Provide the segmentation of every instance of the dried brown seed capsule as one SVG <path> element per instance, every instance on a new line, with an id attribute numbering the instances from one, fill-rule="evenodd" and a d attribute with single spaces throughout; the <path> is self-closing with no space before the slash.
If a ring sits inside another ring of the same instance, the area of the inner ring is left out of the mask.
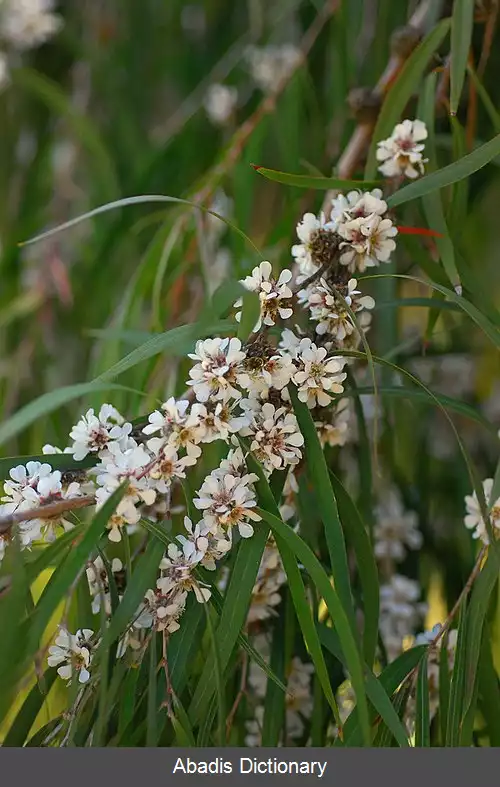
<path id="1" fill-rule="evenodd" d="M 395 29 L 391 37 L 390 46 L 391 54 L 406 59 L 417 46 L 421 38 L 421 32 L 417 29 L 409 25 L 406 25 Z"/>
<path id="2" fill-rule="evenodd" d="M 347 100 L 348 105 L 355 120 L 359 123 L 366 123 L 375 122 L 379 112 L 381 104 L 381 97 L 374 92 L 371 88 L 365 87 L 359 87 L 351 90 L 348 95 Z"/>

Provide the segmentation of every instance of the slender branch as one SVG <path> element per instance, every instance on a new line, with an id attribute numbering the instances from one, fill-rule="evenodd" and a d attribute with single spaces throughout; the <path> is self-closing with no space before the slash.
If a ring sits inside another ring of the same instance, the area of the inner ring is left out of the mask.
<path id="1" fill-rule="evenodd" d="M 368 119 L 364 118 L 359 123 L 340 158 L 336 167 L 336 175 L 342 179 L 348 179 L 352 177 L 370 142 L 376 121 L 376 117 Z M 392 54 L 385 69 L 373 90 L 373 95 L 382 99 L 397 78 L 411 51 L 407 50 L 403 53 Z M 416 31 L 421 29 L 431 5 L 431 0 L 422 0 L 409 21 L 407 27 Z M 335 189 L 326 193 L 323 205 L 323 211 L 327 213 L 332 200 L 336 194 Z"/>
<path id="2" fill-rule="evenodd" d="M 55 517 L 66 512 L 90 506 L 95 504 L 95 496 L 87 496 L 77 497 L 48 503 L 37 508 L 30 509 L 23 511 L 17 511 L 9 515 L 0 518 L 0 535 L 9 531 L 13 525 L 26 521 L 40 518 L 47 519 Z"/>

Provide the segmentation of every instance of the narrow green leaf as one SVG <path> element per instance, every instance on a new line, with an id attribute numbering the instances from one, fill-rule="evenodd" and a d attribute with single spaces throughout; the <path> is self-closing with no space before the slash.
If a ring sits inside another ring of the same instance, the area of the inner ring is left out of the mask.
<path id="1" fill-rule="evenodd" d="M 69 553 L 64 562 L 56 569 L 38 602 L 31 617 L 29 631 L 32 644 L 34 650 L 38 648 L 40 639 L 59 603 L 64 599 L 79 573 L 83 570 L 91 552 L 95 549 L 101 535 L 106 528 L 107 523 L 117 507 L 125 492 L 125 485 L 121 485 L 111 496 L 96 514 L 81 539 Z"/>
<path id="2" fill-rule="evenodd" d="M 445 746 L 446 736 L 447 721 L 449 709 L 450 687 L 450 673 L 448 657 L 448 631 L 443 637 L 441 641 L 441 646 L 439 654 L 439 717 L 441 745 Z"/>
<path id="3" fill-rule="evenodd" d="M 500 155 L 500 133 L 488 142 L 482 145 L 466 156 L 439 170 L 423 177 L 397 191 L 387 199 L 388 205 L 393 208 L 447 186 L 469 177 L 474 173 L 491 162 L 493 158 Z"/>
<path id="4" fill-rule="evenodd" d="M 44 674 L 41 680 L 34 685 L 10 726 L 2 744 L 3 747 L 22 747 L 26 741 L 38 715 L 57 676 L 57 672 L 56 668 L 48 668 Z"/>
<path id="5" fill-rule="evenodd" d="M 364 745 L 370 745 L 370 728 L 364 681 L 364 672 L 356 641 L 352 631 L 351 626 L 338 596 L 321 565 L 306 543 L 288 526 L 279 519 L 266 511 L 259 508 L 258 512 L 271 527 L 276 537 L 283 540 L 304 566 L 326 604 L 339 637 L 346 662 L 356 696 Z"/>
<path id="6" fill-rule="evenodd" d="M 128 585 L 118 608 L 109 621 L 109 625 L 104 634 L 99 649 L 99 654 L 108 647 L 125 632 L 137 613 L 148 589 L 155 586 L 159 565 L 165 550 L 164 544 L 157 539 L 151 539 L 141 557 L 137 562 L 132 580 Z"/>
<path id="7" fill-rule="evenodd" d="M 306 175 L 295 174 L 282 172 L 267 168 L 253 165 L 254 169 L 261 175 L 270 180 L 291 186 L 295 186 L 301 188 L 325 190 L 333 189 L 347 191 L 355 189 L 365 190 L 374 188 L 380 185 L 380 181 L 374 180 L 366 180 L 362 181 L 354 180 L 345 180 L 334 177 L 317 177 Z"/>
<path id="8" fill-rule="evenodd" d="M 252 537 L 241 541 L 238 547 L 232 575 L 225 595 L 223 608 L 216 634 L 219 650 L 221 669 L 225 670 L 227 666 L 240 632 L 245 622 L 252 592 L 267 539 L 267 532 L 259 528 Z M 199 680 L 191 703 L 188 709 L 188 714 L 194 726 L 206 713 L 209 705 L 215 691 L 213 676 L 215 666 L 212 655 L 207 661 Z"/>
<path id="9" fill-rule="evenodd" d="M 356 558 L 356 563 L 362 588 L 364 616 L 363 646 L 364 658 L 369 666 L 373 664 L 378 640 L 379 594 L 378 571 L 373 551 L 368 533 L 357 508 L 341 481 L 330 470 L 330 476 L 348 542 L 352 544 Z"/>
<path id="10" fill-rule="evenodd" d="M 304 451 L 309 479 L 315 490 L 318 508 L 325 530 L 325 535 L 330 557 L 335 588 L 351 627 L 354 637 L 357 633 L 344 535 L 339 515 L 337 503 L 330 479 L 328 469 L 312 417 L 307 405 L 299 401 L 295 387 L 290 384 L 289 391 L 300 430 L 304 437 Z"/>
<path id="11" fill-rule="evenodd" d="M 89 383 L 81 383 L 60 388 L 42 395 L 19 410 L 0 425 L 0 444 L 5 443 L 34 422 L 42 420 L 49 413 L 69 402 L 92 393 L 111 390 L 128 390 L 121 386 L 107 382 L 105 384 L 101 381 L 94 381 Z M 44 459 L 49 462 L 49 455 Z"/>
<path id="12" fill-rule="evenodd" d="M 184 707 L 175 693 L 172 698 L 175 715 L 171 719 L 173 725 L 176 733 L 176 738 L 175 745 L 180 746 L 193 748 L 196 747 L 196 740 L 188 716 Z"/>
<path id="13" fill-rule="evenodd" d="M 443 236 L 436 237 L 435 242 L 446 274 L 454 288 L 458 288 L 460 281 L 455 260 L 454 247 L 449 235 L 448 227 L 446 221 L 440 191 L 436 190 L 422 196 L 422 203 L 425 216 L 429 227 Z M 420 101 L 419 116 L 426 123 L 428 130 L 428 138 L 426 142 L 426 151 L 429 160 L 427 166 L 428 175 L 438 170 L 434 138 L 436 91 L 438 74 L 432 73 L 425 80 Z"/>
<path id="14" fill-rule="evenodd" d="M 426 653 L 423 657 L 419 665 L 416 692 L 415 745 L 418 748 L 430 746 L 430 719 L 429 696 L 428 667 L 428 654 Z"/>
<path id="15" fill-rule="evenodd" d="M 431 59 L 443 41 L 450 28 L 451 19 L 443 19 L 433 28 L 412 53 L 401 70 L 399 75 L 385 97 L 374 131 L 365 170 L 365 178 L 370 179 L 376 177 L 377 167 L 376 153 L 377 143 L 390 135 L 394 127 L 400 120 L 403 112 L 411 97 L 418 89 L 419 84 Z M 388 200 L 388 204 L 393 204 Z"/>
<path id="16" fill-rule="evenodd" d="M 264 704 L 264 716 L 263 720 L 261 746 L 266 747 L 273 747 L 278 746 L 285 716 L 285 693 L 274 682 L 267 680 L 266 693 Z M 272 639 L 270 667 L 281 680 L 285 682 L 285 614 L 280 614 L 273 628 Z"/>
<path id="17" fill-rule="evenodd" d="M 157 636 L 154 631 L 149 644 L 149 670 L 147 700 L 147 712 L 146 747 L 154 747 L 157 745 L 158 733 L 156 720 L 157 718 L 157 677 L 158 661 L 156 649 L 157 640 Z"/>
<path id="18" fill-rule="evenodd" d="M 459 745 L 460 737 L 460 728 L 465 696 L 465 665 L 467 641 L 467 602 L 464 598 L 460 608 L 458 626 L 458 634 L 454 666 L 451 678 L 450 691 L 450 696 L 447 721 L 446 740 L 445 746 L 449 747 L 455 747 Z"/>
<path id="19" fill-rule="evenodd" d="M 475 0 L 454 0 L 451 27 L 451 56 L 450 79 L 450 115 L 456 115 L 464 83 L 467 64 L 473 29 Z"/>
<path id="20" fill-rule="evenodd" d="M 217 739 L 218 746 L 225 747 L 226 741 L 225 731 L 226 727 L 226 720 L 225 699 L 223 675 L 221 661 L 218 644 L 213 623 L 211 617 L 211 611 L 208 604 L 203 604 L 210 639 L 211 651 L 213 656 L 216 697 L 217 701 L 218 720 Z"/>
<path id="21" fill-rule="evenodd" d="M 499 712 L 500 704 L 500 688 L 499 679 L 495 669 L 492 655 L 491 642 L 491 627 L 485 628 L 482 638 L 481 650 L 478 668 L 478 681 L 480 710 L 486 722 L 490 747 L 500 747 L 500 716 Z"/>
<path id="22" fill-rule="evenodd" d="M 176 356 L 183 356 L 192 350 L 197 339 L 204 338 L 208 336 L 230 334 L 236 332 L 236 324 L 228 320 L 224 320 L 213 324 L 197 323 L 181 326 L 155 336 L 140 346 L 133 350 L 109 369 L 98 376 L 92 384 L 100 384 L 103 389 L 102 383 L 113 379 L 134 367 L 138 364 L 161 353 Z M 108 384 L 106 388 L 116 387 Z"/>
<path id="23" fill-rule="evenodd" d="M 247 290 L 243 296 L 243 301 L 241 309 L 241 318 L 238 326 L 237 337 L 242 341 L 246 341 L 253 331 L 258 321 L 260 313 L 260 300 L 256 293 L 248 291 Z"/>

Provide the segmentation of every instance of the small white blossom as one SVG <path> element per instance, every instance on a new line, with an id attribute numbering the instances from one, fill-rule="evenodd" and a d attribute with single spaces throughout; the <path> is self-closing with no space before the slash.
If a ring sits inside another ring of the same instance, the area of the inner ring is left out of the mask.
<path id="1" fill-rule="evenodd" d="M 350 424 L 352 415 L 351 411 L 350 400 L 345 398 L 339 400 L 335 403 L 335 407 L 328 412 L 329 420 L 325 420 L 315 421 L 318 436 L 322 445 L 337 446 L 344 446 L 351 436 L 351 431 Z"/>
<path id="2" fill-rule="evenodd" d="M 145 599 L 145 604 L 141 617 L 136 620 L 135 627 L 140 627 L 149 628 L 152 624 L 157 631 L 163 631 L 171 634 L 180 629 L 179 618 L 184 614 L 187 597 L 187 591 L 181 590 L 164 594 L 160 589 L 154 590 L 150 589 L 146 592 Z M 138 626 L 139 621 L 142 625 Z"/>
<path id="3" fill-rule="evenodd" d="M 421 591 L 418 583 L 404 576 L 393 575 L 390 582 L 380 587 L 380 633 L 390 661 L 397 657 L 401 651 L 403 640 L 408 636 L 413 634 L 416 627 L 424 615 L 427 609 L 426 605 L 418 601 Z"/>
<path id="4" fill-rule="evenodd" d="M 273 277 L 271 263 L 263 260 L 260 265 L 254 268 L 251 275 L 240 281 L 246 289 L 259 295 L 261 314 L 252 332 L 257 332 L 263 324 L 267 326 L 273 326 L 278 318 L 287 319 L 292 316 L 293 310 L 290 306 L 290 300 L 294 294 L 288 285 L 292 277 L 291 270 L 285 269 L 281 272 L 277 280 Z M 242 306 L 242 298 L 235 303 L 235 307 Z M 241 311 L 235 315 L 238 322 L 241 318 Z"/>
<path id="5" fill-rule="evenodd" d="M 0 33 L 2 38 L 13 48 L 20 51 L 27 50 L 41 45 L 59 31 L 62 25 L 62 18 L 53 13 L 54 0 L 3 0 L 0 4 Z"/>
<path id="6" fill-rule="evenodd" d="M 419 550 L 422 544 L 422 536 L 418 528 L 418 515 L 412 511 L 405 511 L 399 495 L 395 489 L 390 489 L 383 497 L 381 502 L 376 511 L 376 523 L 374 529 L 374 538 L 375 544 L 374 551 L 377 558 L 389 558 L 396 561 L 402 561 L 407 555 L 406 549 Z"/>
<path id="7" fill-rule="evenodd" d="M 325 221 L 325 216 L 321 213 L 319 217 L 311 213 L 306 213 L 296 227 L 297 236 L 301 242 L 292 246 L 291 253 L 294 258 L 299 269 L 299 275 L 296 282 L 300 283 L 319 270 L 322 264 L 326 263 L 325 254 L 336 249 L 338 245 L 338 236 L 333 224 Z"/>
<path id="8" fill-rule="evenodd" d="M 125 421 L 115 408 L 108 404 L 104 404 L 96 417 L 93 408 L 89 410 L 71 430 L 70 437 L 74 443 L 71 447 L 75 461 L 83 460 L 89 453 L 98 453 L 104 451 L 113 443 L 117 443 L 122 447 L 126 447 L 133 426 Z"/>
<path id="9" fill-rule="evenodd" d="M 176 479 L 185 479 L 185 472 L 187 467 L 196 464 L 196 458 L 189 455 L 179 458 L 175 446 L 167 444 L 160 438 L 151 438 L 148 442 L 148 447 L 156 459 L 148 474 L 148 478 L 152 487 L 160 494 L 167 494 L 171 486 L 172 482 Z"/>
<path id="10" fill-rule="evenodd" d="M 246 54 L 247 61 L 253 78 L 257 85 L 266 93 L 272 92 L 287 76 L 297 63 L 300 57 L 300 50 L 291 44 L 284 44 L 280 46 L 274 45 L 269 45 L 265 47 L 257 47 L 253 46 L 248 48 Z"/>
<path id="11" fill-rule="evenodd" d="M 332 394 L 341 394 L 344 389 L 341 383 L 345 380 L 347 374 L 342 371 L 345 365 L 345 359 L 340 357 L 327 357 L 327 350 L 323 347 L 317 347 L 309 338 L 304 338 L 300 344 L 296 363 L 299 369 L 292 379 L 298 390 L 298 398 L 306 403 L 311 410 L 316 406 L 326 406 L 330 403 Z"/>
<path id="12" fill-rule="evenodd" d="M 188 543 L 179 548 L 176 544 L 170 543 L 167 549 L 167 553 L 160 563 L 160 569 L 161 575 L 157 582 L 157 588 L 164 597 L 174 596 L 179 592 L 186 593 L 193 591 L 198 603 L 204 603 L 209 600 L 211 593 L 208 587 L 199 582 L 194 575 L 194 570 L 204 555 L 199 550 L 192 550 Z"/>
<path id="13" fill-rule="evenodd" d="M 361 311 L 372 309 L 376 302 L 369 296 L 363 296 L 357 288 L 357 279 L 351 278 L 348 282 L 346 288 L 338 288 L 345 302 L 331 289 L 326 281 L 322 278 L 319 283 L 313 283 L 307 289 L 300 292 L 298 296 L 300 302 L 309 307 L 311 319 L 317 323 L 315 330 L 317 334 L 321 336 L 327 334 L 332 336 L 339 342 L 343 342 L 347 337 L 356 332 L 356 328 L 345 304 L 356 314 Z"/>
<path id="14" fill-rule="evenodd" d="M 78 681 L 85 684 L 90 678 L 89 667 L 91 663 L 92 639 L 95 633 L 89 629 L 79 629 L 74 636 L 64 628 L 60 627 L 59 634 L 55 640 L 55 644 L 49 648 L 48 667 L 58 667 L 57 672 L 61 678 L 70 682 L 74 673 L 78 673 Z"/>
<path id="15" fill-rule="evenodd" d="M 189 358 L 197 362 L 190 371 L 190 378 L 186 383 L 192 387 L 198 401 L 204 403 L 211 399 L 219 400 L 224 402 L 240 398 L 240 393 L 235 387 L 238 367 L 245 358 L 245 353 L 242 349 L 241 342 L 238 338 L 213 339 L 199 340 L 196 344 L 194 353 L 189 354 Z"/>
<path id="16" fill-rule="evenodd" d="M 243 538 L 251 537 L 254 531 L 252 525 L 246 520 L 260 521 L 261 517 L 253 511 L 257 504 L 252 484 L 257 479 L 257 475 L 249 474 L 240 478 L 230 474 L 211 473 L 204 481 L 198 493 L 198 497 L 193 500 L 195 507 L 203 512 L 203 517 L 209 530 L 215 535 L 223 534 L 236 526 Z"/>
<path id="17" fill-rule="evenodd" d="M 397 234 L 397 229 L 389 218 L 382 218 L 376 214 L 372 214 L 366 217 L 352 219 L 339 227 L 339 234 L 343 239 L 340 245 L 342 252 L 340 259 L 341 264 L 346 265 L 349 271 L 353 273 L 357 270 L 362 273 L 369 267 L 377 266 L 382 262 L 388 262 L 391 254 L 397 246 L 393 239 Z"/>
<path id="18" fill-rule="evenodd" d="M 212 84 L 209 88 L 205 97 L 204 106 L 208 117 L 213 124 L 219 126 L 223 126 L 227 124 L 231 117 L 237 104 L 238 96 L 238 92 L 236 88 L 220 84 Z"/>
<path id="19" fill-rule="evenodd" d="M 251 346 L 247 353 L 247 357 L 242 366 L 237 378 L 239 385 L 252 396 L 263 396 L 271 388 L 281 391 L 287 386 L 295 373 L 295 369 L 292 357 L 284 352 L 275 353 L 271 350 L 263 349 L 262 353 L 251 354 Z M 245 425 L 241 424 L 240 428 Z"/>
<path id="20" fill-rule="evenodd" d="M 422 155 L 425 146 L 423 142 L 427 139 L 428 135 L 425 123 L 419 120 L 405 120 L 401 123 L 396 125 L 390 137 L 378 143 L 376 155 L 378 161 L 383 162 L 379 167 L 379 171 L 388 178 L 403 176 L 413 179 L 424 173 L 424 165 L 427 161 Z"/>
<path id="21" fill-rule="evenodd" d="M 476 539 L 480 539 L 485 545 L 489 545 L 489 538 L 485 521 L 483 517 L 477 496 L 474 491 L 473 494 L 465 497 L 466 509 L 467 512 L 464 521 L 465 526 L 469 529 L 473 531 L 472 536 Z M 492 501 L 490 516 L 493 532 L 496 538 L 500 536 L 500 496 L 496 501 Z M 483 481 L 483 489 L 487 508 L 488 508 L 493 488 L 493 479 L 489 478 Z"/>
<path id="22" fill-rule="evenodd" d="M 104 600 L 106 615 L 111 615 L 111 597 L 109 587 L 109 578 L 102 558 L 99 556 L 86 568 L 86 574 L 92 599 L 92 611 L 94 615 L 100 611 L 102 598 Z M 111 570 L 113 574 L 120 574 L 123 570 L 123 565 L 120 559 L 114 557 L 111 563 Z"/>
<path id="23" fill-rule="evenodd" d="M 387 204 L 382 198 L 382 192 L 379 188 L 371 191 L 363 192 L 356 190 L 349 192 L 345 195 L 341 193 L 336 196 L 332 201 L 332 209 L 330 219 L 331 226 L 338 232 L 340 226 L 353 219 L 358 218 L 364 218 L 374 214 L 382 216 L 387 212 Z"/>
<path id="24" fill-rule="evenodd" d="M 293 465 L 298 463 L 302 456 L 300 448 L 304 443 L 304 439 L 299 429 L 295 415 L 289 412 L 283 407 L 277 408 L 269 402 L 257 407 L 251 400 L 244 400 L 241 405 L 249 415 L 251 424 L 240 432 L 243 437 L 247 436 L 252 438 L 250 448 L 267 472 L 271 472 L 275 469 L 280 469 L 287 465 Z"/>
<path id="25" fill-rule="evenodd" d="M 267 543 L 262 557 L 256 581 L 252 593 L 251 603 L 247 619 L 248 624 L 264 620 L 276 615 L 275 608 L 281 601 L 280 589 L 286 582 L 286 575 L 284 571 L 279 552 L 273 539 L 270 539 Z"/>

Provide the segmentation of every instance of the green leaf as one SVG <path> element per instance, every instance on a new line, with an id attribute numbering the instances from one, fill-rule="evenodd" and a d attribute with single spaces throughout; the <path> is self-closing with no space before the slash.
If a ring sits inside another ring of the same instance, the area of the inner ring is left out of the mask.
<path id="1" fill-rule="evenodd" d="M 156 651 L 157 635 L 153 632 L 149 645 L 149 672 L 148 681 L 147 704 L 146 747 L 154 747 L 157 745 L 158 733 L 156 721 L 157 719 L 157 676 L 158 660 Z"/>
<path id="2" fill-rule="evenodd" d="M 86 524 L 81 524 L 62 534 L 52 543 L 43 546 L 36 555 L 34 560 L 27 562 L 26 567 L 27 575 L 30 582 L 34 582 L 43 571 L 50 566 L 57 565 L 60 557 L 65 551 L 69 549 L 73 542 L 77 542 L 80 537 L 86 528 Z"/>
<path id="3" fill-rule="evenodd" d="M 430 747 L 430 719 L 429 696 L 428 667 L 428 654 L 426 653 L 423 657 L 419 665 L 416 692 L 415 747 Z"/>
<path id="4" fill-rule="evenodd" d="M 500 134 L 499 134 L 466 156 L 439 170 L 423 177 L 397 191 L 387 199 L 388 205 L 393 208 L 447 186 L 469 177 L 474 173 L 489 163 L 494 158 L 500 154 Z"/>
<path id="5" fill-rule="evenodd" d="M 441 743 L 444 746 L 446 739 L 446 735 L 447 721 L 449 709 L 450 687 L 450 672 L 448 660 L 448 631 L 442 637 L 439 655 L 439 716 Z"/>
<path id="6" fill-rule="evenodd" d="M 129 390 L 122 386 L 102 381 L 94 381 L 89 383 L 81 383 L 60 388 L 42 395 L 22 408 L 0 425 L 0 444 L 3 444 L 35 422 L 42 421 L 47 414 L 54 411 L 62 405 L 79 398 L 97 392 L 113 390 Z M 48 454 L 44 461 L 51 462 Z"/>
<path id="7" fill-rule="evenodd" d="M 352 631 L 351 626 L 338 596 L 321 565 L 307 544 L 279 519 L 263 509 L 257 511 L 271 527 L 276 537 L 283 540 L 304 566 L 325 602 L 339 637 L 346 664 L 356 696 L 364 744 L 370 746 L 370 728 L 364 681 L 364 674 L 363 665 L 358 650 L 357 643 Z"/>
<path id="8" fill-rule="evenodd" d="M 429 227 L 443 236 L 434 238 L 445 271 L 454 288 L 459 287 L 460 281 L 456 265 L 453 243 L 450 238 L 443 207 L 440 191 L 433 191 L 421 197 L 425 216 Z M 425 80 L 420 103 L 419 116 L 426 123 L 428 130 L 428 139 L 426 143 L 426 149 L 429 161 L 427 167 L 428 175 L 438 168 L 436 156 L 434 135 L 435 119 L 435 110 L 437 82 L 438 74 L 432 73 Z"/>
<path id="9" fill-rule="evenodd" d="M 175 715 L 170 717 L 176 734 L 176 740 L 175 745 L 180 746 L 193 748 L 196 747 L 196 740 L 187 714 L 177 695 L 175 693 L 172 698 Z"/>
<path id="10" fill-rule="evenodd" d="M 488 627 L 483 633 L 480 657 L 478 668 L 478 677 L 480 701 L 480 709 L 486 723 L 489 737 L 489 743 L 491 747 L 496 747 L 500 746 L 500 717 L 499 713 L 500 703 L 500 689 L 499 680 L 495 670 L 491 649 L 491 629 Z"/>
<path id="11" fill-rule="evenodd" d="M 108 521 L 116 509 L 126 490 L 125 485 L 121 485 L 111 496 L 96 514 L 81 539 L 69 553 L 66 559 L 55 571 L 40 598 L 29 623 L 29 632 L 33 650 L 38 648 L 40 639 L 58 605 L 66 596 L 79 574 L 83 570 L 90 555 L 97 545 L 101 535 L 106 528 Z"/>
<path id="12" fill-rule="evenodd" d="M 71 454 L 48 454 L 21 456 L 0 458 L 0 478 L 7 479 L 11 469 L 19 465 L 25 465 L 29 462 L 49 463 L 53 470 L 69 471 L 70 470 L 83 470 L 88 469 L 98 464 L 98 459 L 94 456 L 89 455 L 84 460 L 76 462 Z"/>
<path id="13" fill-rule="evenodd" d="M 450 28 L 451 19 L 443 19 L 434 27 L 412 53 L 401 70 L 399 75 L 385 97 L 374 131 L 365 170 L 365 178 L 370 179 L 376 176 L 377 168 L 376 151 L 378 142 L 388 137 L 392 132 L 394 127 L 400 120 L 402 114 L 410 99 L 417 89 L 430 60 L 443 41 Z M 388 204 L 393 205 L 389 198 Z"/>
<path id="14" fill-rule="evenodd" d="M 256 171 L 267 179 L 291 186 L 295 186 L 301 188 L 325 190 L 334 189 L 343 191 L 347 191 L 356 189 L 361 190 L 366 190 L 374 188 L 380 185 L 380 181 L 374 180 L 367 180 L 363 181 L 353 180 L 345 180 L 334 177 L 315 177 L 307 175 L 300 175 L 282 172 L 258 166 L 252 165 Z"/>
<path id="15" fill-rule="evenodd" d="M 364 657 L 368 665 L 372 665 L 374 661 L 378 638 L 379 598 L 378 570 L 368 533 L 357 508 L 341 481 L 330 470 L 330 476 L 348 542 L 352 544 L 356 558 L 356 564 L 360 579 L 363 596 L 364 619 L 363 646 Z"/>
<path id="16" fill-rule="evenodd" d="M 304 446 L 303 451 L 306 462 L 308 477 L 315 490 L 318 507 L 318 512 L 324 525 L 325 535 L 330 557 L 335 588 L 344 611 L 348 619 L 354 636 L 357 634 L 344 535 L 339 515 L 337 503 L 330 479 L 328 469 L 312 417 L 307 405 L 300 401 L 295 387 L 291 384 L 288 388 L 300 430 L 304 438 Z"/>
<path id="17" fill-rule="evenodd" d="M 211 610 L 208 604 L 203 604 L 211 646 L 211 651 L 213 656 L 215 684 L 217 703 L 218 717 L 217 744 L 223 748 L 226 742 L 225 729 L 226 716 L 225 705 L 225 699 L 223 673 L 216 634 L 211 617 Z"/>
<path id="18" fill-rule="evenodd" d="M 285 693 L 273 681 L 267 680 L 266 693 L 264 704 L 264 713 L 261 744 L 262 747 L 274 747 L 278 746 L 285 715 Z M 282 612 L 277 619 L 273 628 L 270 667 L 275 674 L 285 682 L 285 616 Z"/>
<path id="19" fill-rule="evenodd" d="M 241 630 L 245 622 L 252 592 L 267 539 L 267 532 L 259 528 L 251 538 L 242 540 L 237 548 L 237 553 L 229 585 L 225 593 L 224 604 L 216 634 L 219 650 L 221 670 L 225 671 Z M 188 714 L 194 726 L 205 715 L 215 691 L 213 676 L 215 667 L 213 657 L 208 658 L 188 710 Z"/>
<path id="20" fill-rule="evenodd" d="M 491 552 L 476 581 L 472 590 L 467 618 L 467 638 L 465 646 L 464 668 L 463 707 L 462 719 L 466 715 L 471 705 L 477 673 L 484 624 L 491 595 L 499 576 L 499 568 L 495 553 Z"/>
<path id="21" fill-rule="evenodd" d="M 246 291 L 243 296 L 243 301 L 241 309 L 241 318 L 238 327 L 237 336 L 242 342 L 248 340 L 249 336 L 252 334 L 260 316 L 260 301 L 258 295 L 255 293 L 250 291 Z"/>
<path id="22" fill-rule="evenodd" d="M 415 656 L 421 657 L 421 653 L 412 654 L 412 657 L 396 665 L 391 672 L 384 671 L 377 679 L 370 669 L 365 668 L 366 693 L 375 710 L 392 733 L 401 747 L 408 747 L 408 733 L 395 711 L 390 698 L 402 681 L 415 665 Z M 345 661 L 336 632 L 322 624 L 317 624 L 321 640 L 327 649 L 346 666 Z M 356 738 L 356 731 L 359 732 L 357 706 L 349 716 L 344 728 L 346 746 L 357 745 Z M 401 677 L 397 684 L 393 676 L 394 674 Z M 371 712 L 371 719 L 374 720 L 375 714 Z"/>
<path id="23" fill-rule="evenodd" d="M 213 324 L 201 323 L 180 326 L 164 333 L 155 336 L 140 346 L 136 348 L 110 368 L 98 376 L 92 384 L 102 383 L 113 379 L 139 364 L 161 353 L 170 354 L 176 357 L 183 356 L 192 350 L 197 339 L 204 338 L 208 336 L 231 334 L 236 331 L 236 324 L 231 321 L 223 320 Z M 108 384 L 107 388 L 115 387 Z"/>
<path id="24" fill-rule="evenodd" d="M 8 731 L 2 743 L 2 747 L 22 747 L 26 741 L 40 711 L 43 705 L 47 700 L 47 696 L 57 676 L 57 672 L 56 668 L 49 668 L 44 674 L 39 682 L 34 685 L 10 726 Z"/>
<path id="25" fill-rule="evenodd" d="M 446 741 L 445 745 L 448 747 L 455 747 L 459 745 L 460 739 L 460 728 L 465 696 L 464 692 L 465 686 L 465 658 L 467 643 L 467 602 L 465 598 L 460 607 L 458 626 L 458 634 L 453 671 L 451 676 L 450 695 L 447 720 Z"/>
<path id="26" fill-rule="evenodd" d="M 124 633 L 133 620 L 138 611 L 148 589 L 155 586 L 159 565 L 165 550 L 164 544 L 157 539 L 151 539 L 148 544 L 143 554 L 135 566 L 132 579 L 128 584 L 122 599 L 118 608 L 109 621 L 109 625 L 104 634 L 99 649 L 100 654 Z"/>
<path id="27" fill-rule="evenodd" d="M 469 51 L 471 44 L 473 28 L 475 0 L 454 0 L 451 27 L 451 55 L 450 78 L 450 115 L 456 115 L 464 83 Z"/>

